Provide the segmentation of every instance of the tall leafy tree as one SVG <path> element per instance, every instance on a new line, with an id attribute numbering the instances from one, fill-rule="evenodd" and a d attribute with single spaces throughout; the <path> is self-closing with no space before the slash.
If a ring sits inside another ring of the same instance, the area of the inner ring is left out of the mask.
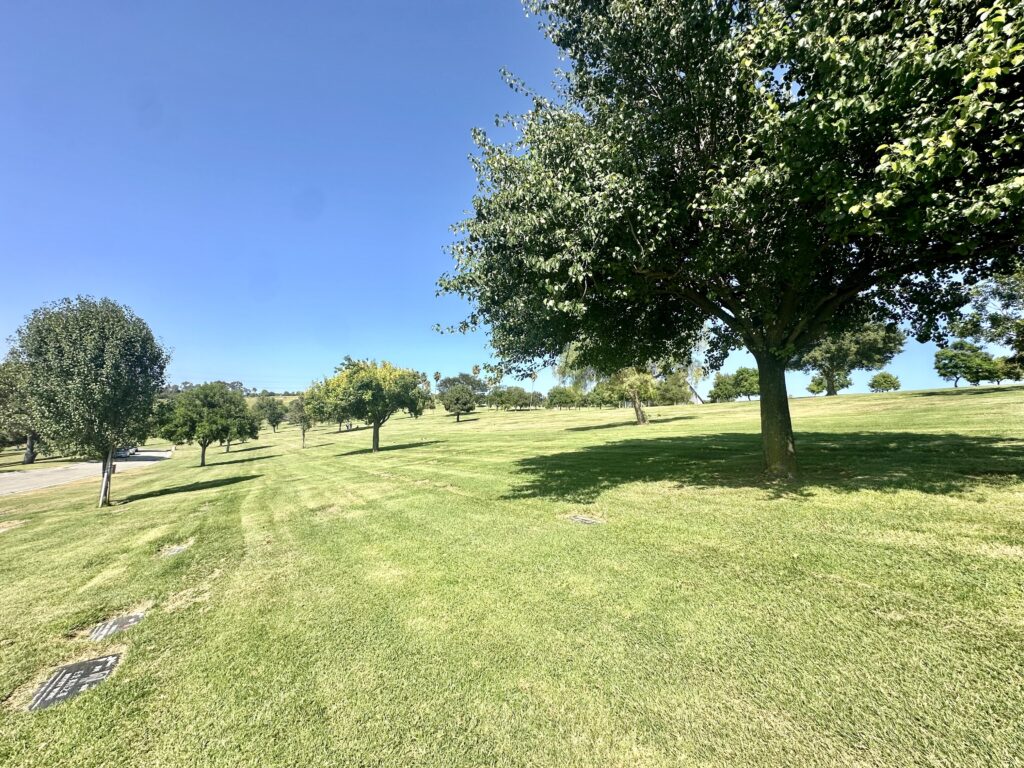
<path id="1" fill-rule="evenodd" d="M 147 324 L 128 308 L 108 299 L 80 297 L 52 303 L 34 311 L 17 331 L 15 355 L 25 368 L 32 423 L 49 443 L 68 455 L 84 455 L 102 460 L 103 466 L 99 505 L 108 505 L 116 447 L 146 440 L 155 401 L 163 386 L 168 356 Z"/>
<path id="2" fill-rule="evenodd" d="M 247 421 L 251 422 L 252 418 L 244 397 L 239 390 L 230 388 L 225 382 L 213 382 L 195 386 L 177 396 L 173 401 L 174 409 L 163 429 L 162 436 L 177 444 L 194 442 L 200 446 L 200 466 L 206 466 L 206 451 L 212 443 L 227 443 L 232 439 L 237 439 Z"/>
<path id="3" fill-rule="evenodd" d="M 790 362 L 791 368 L 815 374 L 823 378 L 826 396 L 836 396 L 839 390 L 851 385 L 851 373 L 855 370 L 880 370 L 904 349 L 906 335 L 898 328 L 881 323 L 868 323 L 857 329 L 827 336 Z"/>
<path id="4" fill-rule="evenodd" d="M 417 371 L 397 367 L 386 361 L 379 363 L 367 360 L 357 360 L 347 357 L 332 380 L 339 391 L 351 416 L 372 424 L 372 451 L 379 451 L 379 430 L 395 413 L 403 410 L 414 416 L 421 415 L 426 404 L 428 394 L 423 391 L 423 377 Z"/>
<path id="5" fill-rule="evenodd" d="M 606 372 L 688 352 L 709 326 L 708 361 L 714 368 L 734 346 L 749 348 L 758 364 L 765 467 L 773 475 L 793 475 L 797 465 L 785 380 L 786 365 L 825 336 L 857 328 L 868 320 L 908 322 L 920 338 L 933 337 L 966 300 L 966 284 L 1009 265 L 1024 243 L 1024 100 L 1019 98 L 1024 60 L 1015 34 L 1016 0 L 976 4 L 952 0 L 837 3 L 832 0 L 710 2 L 590 0 L 534 0 L 529 3 L 571 66 L 555 100 L 533 95 L 533 109 L 511 123 L 520 136 L 510 145 L 495 144 L 477 132 L 479 190 L 453 250 L 456 266 L 439 287 L 469 299 L 474 309 L 461 328 L 486 326 L 501 364 L 516 374 L 550 362 L 573 340 L 583 362 Z"/>

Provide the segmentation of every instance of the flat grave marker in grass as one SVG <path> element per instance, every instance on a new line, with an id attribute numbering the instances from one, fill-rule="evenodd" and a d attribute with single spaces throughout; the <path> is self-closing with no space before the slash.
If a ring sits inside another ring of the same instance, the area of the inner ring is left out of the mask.
<path id="1" fill-rule="evenodd" d="M 89 635 L 89 639 L 95 641 L 100 641 L 108 637 L 131 627 L 141 622 L 145 615 L 144 611 L 115 617 L 94 627 Z"/>
<path id="2" fill-rule="evenodd" d="M 183 543 L 165 546 L 160 551 L 161 556 L 166 557 L 177 555 L 189 548 L 193 543 L 189 541 Z"/>
<path id="3" fill-rule="evenodd" d="M 575 523 L 586 525 L 592 525 L 601 524 L 605 522 L 585 515 L 574 514 L 569 517 L 569 520 Z"/>
<path id="4" fill-rule="evenodd" d="M 28 711 L 36 711 L 64 701 L 87 691 L 107 679 L 113 672 L 120 660 L 120 653 L 61 666 L 53 674 L 37 691 L 28 706 Z"/>

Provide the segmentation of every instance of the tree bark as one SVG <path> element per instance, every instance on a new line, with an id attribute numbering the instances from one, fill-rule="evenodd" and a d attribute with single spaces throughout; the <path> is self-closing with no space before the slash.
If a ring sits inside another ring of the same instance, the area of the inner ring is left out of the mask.
<path id="1" fill-rule="evenodd" d="M 301 430 L 301 446 L 304 450 L 305 447 L 306 433 L 307 429 L 303 428 Z"/>
<path id="2" fill-rule="evenodd" d="M 456 412 L 456 418 L 458 424 L 460 421 L 461 414 L 460 412 Z"/>
<path id="3" fill-rule="evenodd" d="M 25 465 L 29 465 L 34 463 L 37 457 L 36 444 L 38 437 L 35 432 L 30 432 L 26 438 L 26 448 L 23 455 L 22 464 Z"/>
<path id="4" fill-rule="evenodd" d="M 231 452 L 230 451 L 231 441 L 230 439 L 226 441 L 225 446 L 225 453 Z"/>
<path id="5" fill-rule="evenodd" d="M 207 444 L 203 443 L 201 446 L 201 462 L 200 467 L 206 467 L 206 456 Z"/>
<path id="6" fill-rule="evenodd" d="M 643 409 L 643 405 L 638 396 L 636 395 L 632 395 L 632 403 L 634 410 L 637 425 L 643 425 L 647 423 L 647 418 Z"/>
<path id="7" fill-rule="evenodd" d="M 767 475 L 779 478 L 792 478 L 797 471 L 795 448 L 785 377 L 786 364 L 770 353 L 755 354 L 758 365 L 760 392 L 760 407 L 764 468 Z"/>
<path id="8" fill-rule="evenodd" d="M 379 436 L 380 422 L 373 422 L 372 445 L 372 452 L 379 452 Z"/>
<path id="9" fill-rule="evenodd" d="M 103 474 L 101 482 L 99 501 L 99 507 L 104 507 L 109 505 L 111 477 L 113 466 L 113 456 L 114 450 L 111 446 L 103 462 Z"/>
<path id="10" fill-rule="evenodd" d="M 825 375 L 826 392 L 826 396 L 838 396 L 838 388 L 836 378 L 835 376 L 831 376 Z"/>

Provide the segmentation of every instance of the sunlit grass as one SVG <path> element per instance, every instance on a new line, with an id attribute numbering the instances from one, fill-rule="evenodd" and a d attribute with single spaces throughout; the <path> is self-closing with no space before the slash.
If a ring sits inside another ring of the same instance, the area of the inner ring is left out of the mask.
<path id="1" fill-rule="evenodd" d="M 0 519 L 26 520 L 0 537 L 0 765 L 204 765 L 802 765 L 1013 764 L 1024 752 L 1024 388 L 794 400 L 802 481 L 786 486 L 760 481 L 756 403 L 652 409 L 653 424 L 637 429 L 626 410 L 471 414 L 460 425 L 438 413 L 416 420 L 397 418 L 382 430 L 382 453 L 369 454 L 370 432 L 317 428 L 301 451 L 297 431 L 287 428 L 210 458 L 205 470 L 191 447 L 151 470 L 115 477 L 112 509 L 94 510 L 95 482 L 0 500 Z M 55 665 L 120 649 L 124 660 L 113 678 L 85 696 L 34 715 L 22 710 L 33 689 Z M 112 614 L 152 604 L 143 623 L 102 643 L 87 643 L 77 633 Z M 176 557 L 159 557 L 162 546 L 192 540 L 192 547 Z M 602 525 L 572 524 L 573 513 L 598 518 Z"/>

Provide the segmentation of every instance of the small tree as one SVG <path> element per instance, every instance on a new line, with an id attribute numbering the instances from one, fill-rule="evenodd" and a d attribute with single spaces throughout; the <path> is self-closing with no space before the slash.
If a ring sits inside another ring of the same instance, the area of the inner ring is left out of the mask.
<path id="1" fill-rule="evenodd" d="M 271 427 L 276 434 L 277 428 L 284 419 L 287 413 L 286 407 L 282 401 L 268 393 L 264 392 L 259 395 L 253 406 L 254 415 L 261 421 L 265 420 Z"/>
<path id="2" fill-rule="evenodd" d="M 708 400 L 713 403 L 731 402 L 741 395 L 735 383 L 735 375 L 718 372 L 715 376 L 712 387 L 708 394 Z"/>
<path id="3" fill-rule="evenodd" d="M 306 408 L 305 396 L 300 394 L 291 401 L 288 406 L 287 419 L 290 423 L 298 427 L 301 433 L 301 442 L 302 448 L 305 448 L 306 433 L 311 428 L 313 420 Z"/>
<path id="4" fill-rule="evenodd" d="M 815 396 L 816 396 L 825 392 L 827 388 L 824 378 L 820 375 L 814 375 L 811 380 L 806 390 Z"/>
<path id="5" fill-rule="evenodd" d="M 413 416 L 421 415 L 426 399 L 422 389 L 420 373 L 410 369 L 399 368 L 386 361 L 379 364 L 375 361 L 357 360 L 347 357 L 333 380 L 352 416 L 370 423 L 373 427 L 372 446 L 373 453 L 379 451 L 379 429 L 396 412 L 404 410 Z"/>
<path id="6" fill-rule="evenodd" d="M 760 394 L 760 386 L 758 373 L 756 369 L 748 367 L 740 367 L 733 375 L 733 382 L 737 396 L 746 397 L 748 401 Z"/>
<path id="7" fill-rule="evenodd" d="M 791 362 L 790 368 L 815 373 L 821 376 L 826 388 L 826 396 L 836 396 L 840 390 L 852 385 L 850 374 L 855 370 L 879 370 L 903 349 L 906 339 L 905 334 L 897 328 L 880 323 L 869 323 L 858 329 L 826 337 Z"/>
<path id="8" fill-rule="evenodd" d="M 617 385 L 627 400 L 632 404 L 637 425 L 645 425 L 648 420 L 643 407 L 644 402 L 653 398 L 657 390 L 657 383 L 653 375 L 647 371 L 639 368 L 628 368 L 619 372 L 612 377 L 613 382 Z"/>
<path id="9" fill-rule="evenodd" d="M 478 404 L 483 402 L 488 392 L 488 384 L 475 374 L 465 373 L 460 373 L 456 376 L 446 377 L 440 380 L 437 387 L 439 395 L 443 397 L 448 390 L 454 387 L 461 386 L 467 387 L 473 394 L 475 400 Z"/>
<path id="10" fill-rule="evenodd" d="M 456 422 L 460 421 L 461 415 L 469 413 L 476 409 L 476 397 L 473 391 L 467 386 L 463 384 L 458 384 L 447 389 L 444 393 L 440 395 L 440 399 L 446 410 L 456 416 Z"/>
<path id="11" fill-rule="evenodd" d="M 258 439 L 262 420 L 251 407 L 247 407 L 243 410 L 240 410 L 232 416 L 231 424 L 228 436 L 225 441 L 225 453 L 229 452 L 232 442 L 244 442 L 249 439 Z"/>
<path id="12" fill-rule="evenodd" d="M 103 460 L 103 472 L 99 497 L 100 506 L 108 505 L 115 451 L 118 446 L 145 441 L 148 436 L 151 413 L 164 381 L 168 356 L 146 323 L 128 308 L 108 299 L 77 298 L 64 300 L 35 310 L 16 334 L 16 357 L 24 364 L 32 422 L 47 441 L 68 455 L 84 455 Z"/>
<path id="13" fill-rule="evenodd" d="M 958 387 L 959 381 L 963 379 L 974 385 L 990 378 L 993 371 L 993 359 L 991 355 L 983 350 L 978 346 L 964 340 L 956 340 L 946 348 L 940 349 L 935 354 L 935 368 L 940 377 L 954 383 L 954 387 Z"/>
<path id="14" fill-rule="evenodd" d="M 177 444 L 196 442 L 201 448 L 200 467 L 206 466 L 206 450 L 213 442 L 226 442 L 236 437 L 246 420 L 252 420 L 242 393 L 231 389 L 224 382 L 214 382 L 196 386 L 175 397 L 173 414 L 161 433 L 164 437 Z"/>
<path id="15" fill-rule="evenodd" d="M 880 372 L 872 377 L 869 382 L 869 387 L 872 392 L 877 393 L 896 391 L 901 388 L 900 380 L 894 374 L 887 372 Z"/>

